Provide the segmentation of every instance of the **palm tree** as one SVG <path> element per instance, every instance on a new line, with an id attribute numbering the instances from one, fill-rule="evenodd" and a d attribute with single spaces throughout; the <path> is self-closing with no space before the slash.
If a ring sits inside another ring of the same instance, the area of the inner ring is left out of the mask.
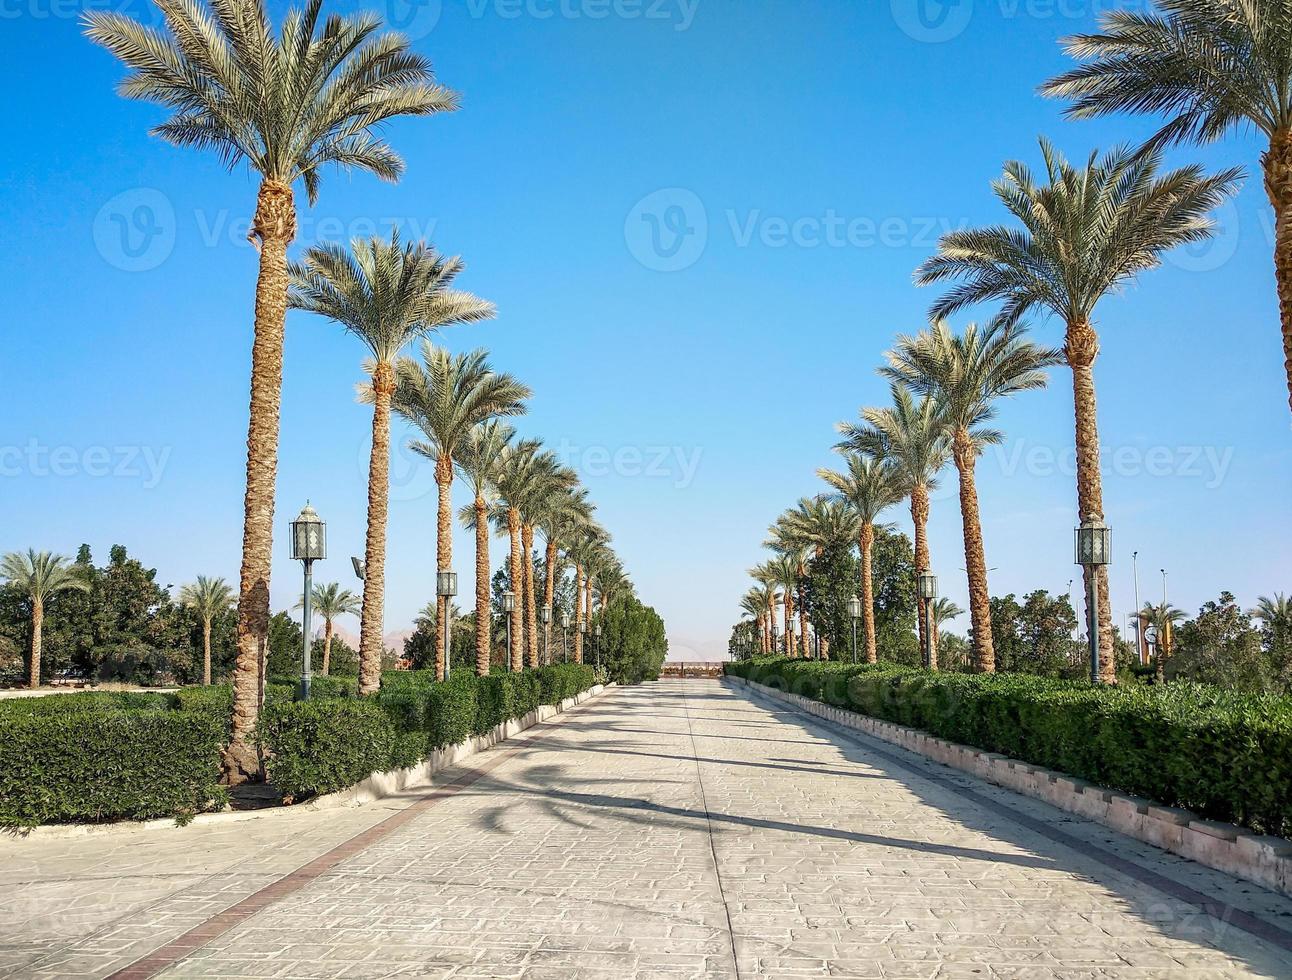
<path id="1" fill-rule="evenodd" d="M 588 501 L 588 491 L 573 486 L 555 489 L 541 502 L 537 524 L 545 538 L 545 564 L 544 607 L 550 609 L 553 605 L 560 550 L 563 543 L 571 542 L 594 524 L 593 515 L 596 507 Z M 550 620 L 544 623 L 544 650 L 550 650 Z"/>
<path id="2" fill-rule="evenodd" d="M 1289 55 L 1289 40 L 1292 36 L 1292 7 L 1276 0 L 1159 0 L 1159 12 L 1111 11 L 1102 18 L 1102 33 L 1071 36 L 1064 41 L 1068 53 L 1086 62 L 1043 85 L 1044 94 L 1073 99 L 1067 115 L 1077 118 L 1092 118 L 1120 112 L 1154 113 L 1170 118 L 1150 140 L 1151 148 L 1185 142 L 1208 143 L 1247 125 L 1263 133 L 1268 145 L 1261 158 L 1265 188 L 1275 214 L 1275 273 L 1281 313 L 1281 332 L 1289 399 L 1292 405 L 1292 96 L 1292 59 Z"/>
<path id="3" fill-rule="evenodd" d="M 1261 596 L 1258 600 L 1256 607 L 1249 612 L 1250 616 L 1261 620 L 1266 627 L 1273 628 L 1292 626 L 1292 598 L 1282 593 L 1275 593 L 1273 597 Z"/>
<path id="4" fill-rule="evenodd" d="M 794 554 L 797 564 L 799 601 L 800 647 L 805 657 L 810 651 L 808 628 L 811 614 L 806 599 L 807 562 L 809 553 L 819 557 L 827 546 L 837 543 L 850 543 L 858 538 L 859 518 L 849 502 L 825 495 L 819 495 L 811 498 L 801 498 L 795 507 L 785 512 L 770 529 L 771 537 L 764 544 L 774 551 Z"/>
<path id="5" fill-rule="evenodd" d="M 396 363 L 396 388 L 392 395 L 393 410 L 423 431 L 426 441 L 414 440 L 409 447 L 434 462 L 438 496 L 437 519 L 437 571 L 449 571 L 452 558 L 452 521 L 451 498 L 455 456 L 466 446 L 472 430 L 480 423 L 496 417 L 523 415 L 531 390 L 511 376 L 494 372 L 487 361 L 487 351 L 480 349 L 455 356 L 425 340 L 421 344 L 422 363 L 401 356 Z M 441 629 L 436 635 L 435 662 L 437 677 L 443 678 L 446 661 L 445 638 Z M 442 624 L 445 597 L 436 597 Z"/>
<path id="6" fill-rule="evenodd" d="M 846 450 L 840 450 L 847 465 L 847 472 L 843 473 L 825 468 L 818 469 L 818 476 L 834 488 L 840 498 L 846 500 L 856 512 L 859 525 L 860 582 L 866 663 L 878 663 L 874 612 L 874 599 L 872 557 L 875 527 L 879 515 L 886 509 L 900 502 L 906 495 L 905 486 L 895 465 L 891 461 Z"/>
<path id="7" fill-rule="evenodd" d="M 755 590 L 751 589 L 740 599 L 740 607 L 753 621 L 755 630 L 759 634 L 760 652 L 766 652 L 763 648 L 762 632 L 764 627 L 764 617 L 765 613 L 764 598 Z"/>
<path id="8" fill-rule="evenodd" d="M 567 549 L 575 570 L 574 622 L 575 632 L 574 637 L 575 663 L 583 663 L 583 626 L 590 612 L 586 604 L 590 580 L 589 571 L 595 571 L 601 552 L 609 542 L 609 536 L 600 526 L 593 523 L 586 528 Z"/>
<path id="9" fill-rule="evenodd" d="M 1073 375 L 1079 521 L 1104 520 L 1093 366 L 1100 346 L 1093 321 L 1096 304 L 1109 292 L 1131 282 L 1137 274 L 1160 264 L 1162 254 L 1175 246 L 1207 239 L 1213 227 L 1207 216 L 1234 188 L 1238 172 L 1229 170 L 1208 178 L 1196 165 L 1160 174 L 1161 155 L 1156 149 L 1133 153 L 1119 148 L 1101 158 L 1093 153 L 1083 169 L 1074 168 L 1046 140 L 1040 141 L 1048 183 L 1039 186 L 1022 162 L 1007 162 L 1003 177 L 993 185 L 996 194 L 1023 228 L 1001 226 L 953 231 L 942 238 L 938 252 L 916 271 L 916 282 L 923 285 L 951 280 L 963 280 L 932 307 L 935 320 L 975 303 L 1003 299 L 1005 321 L 1014 323 L 1033 308 L 1062 318 L 1066 329 L 1064 355 Z M 1095 595 L 1103 681 L 1116 681 L 1106 566 L 1086 566 L 1086 595 Z"/>
<path id="10" fill-rule="evenodd" d="M 321 670 L 322 676 L 328 676 L 330 669 L 330 655 L 334 632 L 334 620 L 342 615 L 361 613 L 360 599 L 347 589 L 342 589 L 338 583 L 315 584 L 311 590 L 311 606 L 323 619 L 325 624 L 323 657 Z M 297 609 L 303 608 L 304 604 L 303 599 L 296 604 Z"/>
<path id="11" fill-rule="evenodd" d="M 455 462 L 460 472 L 465 476 L 473 491 L 473 503 L 468 526 L 475 531 L 475 552 L 476 669 L 479 676 L 488 675 L 490 668 L 492 641 L 490 601 L 488 496 L 492 493 L 499 466 L 515 434 L 515 429 L 495 418 L 481 423 L 471 430 L 459 451 L 459 455 Z"/>
<path id="12" fill-rule="evenodd" d="M 31 604 L 31 632 L 29 674 L 29 686 L 34 689 L 40 686 L 43 620 L 46 602 L 56 593 L 64 591 L 88 591 L 90 585 L 84 576 L 84 567 L 71 562 L 66 557 L 30 549 L 25 553 L 15 552 L 7 554 L 0 561 L 0 574 L 7 582 L 8 586 L 16 590 Z"/>
<path id="13" fill-rule="evenodd" d="M 211 640 L 212 624 L 215 617 L 228 611 L 234 604 L 234 595 L 232 589 L 223 578 L 210 578 L 198 575 L 195 583 L 183 585 L 179 598 L 180 604 L 192 610 L 201 620 L 203 628 L 203 685 L 211 684 Z"/>
<path id="14" fill-rule="evenodd" d="M 124 97 L 159 103 L 174 114 L 152 132 L 173 145 L 214 150 L 230 168 L 244 161 L 261 179 L 249 237 L 260 253 L 254 319 L 243 538 L 231 741 L 224 754 L 224 769 L 233 783 L 260 775 L 260 760 L 251 738 L 260 707 L 262 656 L 267 648 L 273 523 L 284 333 L 288 288 L 287 249 L 298 231 L 293 186 L 300 179 L 311 205 L 317 200 L 323 170 L 330 164 L 396 181 L 404 163 L 377 131 L 381 123 L 400 116 L 429 115 L 457 108 L 457 95 L 436 83 L 429 62 L 410 50 L 403 35 L 379 32 L 380 20 L 370 15 L 330 16 L 320 24 L 321 0 L 310 0 L 304 10 L 289 12 L 275 38 L 263 0 L 218 0 L 209 12 L 199 3 L 161 1 L 164 30 L 154 30 L 116 12 L 92 11 L 84 15 L 87 36 L 116 55 L 130 71 L 118 90 Z"/>
<path id="15" fill-rule="evenodd" d="M 909 498 L 914 530 L 914 549 L 917 574 L 932 570 L 927 535 L 927 523 L 930 509 L 929 492 L 936 487 L 936 475 L 945 465 L 950 454 L 949 431 L 936 399 L 925 394 L 918 402 L 904 385 L 894 384 L 891 389 L 893 406 L 885 408 L 865 408 L 861 413 L 864 424 L 840 423 L 838 429 L 846 437 L 841 447 L 891 461 Z M 923 648 L 928 650 L 929 669 L 937 670 L 936 646 L 928 631 L 925 599 L 918 598 L 917 605 L 919 639 Z"/>
<path id="16" fill-rule="evenodd" d="M 1156 641 L 1154 662 L 1156 683 L 1161 684 L 1165 683 L 1165 665 L 1172 651 L 1174 626 L 1188 618 L 1185 613 L 1166 602 L 1159 604 L 1145 603 L 1141 611 L 1141 618 L 1156 629 Z"/>
<path id="17" fill-rule="evenodd" d="M 544 453 L 534 457 L 523 493 L 516 497 L 521 521 L 521 540 L 524 559 L 522 566 L 522 583 L 518 593 L 522 598 L 526 662 L 532 669 L 539 666 L 537 590 L 534 580 L 534 552 L 535 530 L 546 514 L 550 500 L 555 496 L 567 493 L 577 485 L 578 477 L 574 471 L 561 465 L 554 454 Z"/>
<path id="18" fill-rule="evenodd" d="M 769 571 L 773 587 L 781 590 L 782 602 L 782 616 L 785 627 L 785 654 L 791 658 L 796 655 L 795 640 L 790 624 L 795 611 L 794 596 L 798 584 L 799 574 L 798 562 L 793 555 L 778 552 L 763 566 Z M 808 654 L 804 649 L 803 654 Z"/>
<path id="19" fill-rule="evenodd" d="M 389 443 L 391 400 L 395 387 L 394 360 L 410 342 L 446 325 L 479 321 L 495 314 L 493 305 L 450 287 L 464 265 L 458 257 L 443 257 L 423 242 L 401 244 L 396 230 L 389 240 L 373 238 L 353 242 L 349 251 L 337 244 L 310 247 L 301 262 L 290 264 L 289 306 L 329 317 L 359 338 L 372 354 L 360 398 L 373 404 L 372 441 L 369 464 L 367 528 L 359 655 L 361 693 L 371 693 L 379 688 L 383 647 L 384 575 L 389 484 Z"/>
<path id="20" fill-rule="evenodd" d="M 1022 391 L 1042 389 L 1048 381 L 1043 369 L 1062 362 L 1059 350 L 1042 348 L 1025 339 L 1026 328 L 995 321 L 983 329 L 971 323 L 960 336 L 953 333 L 944 320 L 913 337 L 900 336 L 887 357 L 889 363 L 880 373 L 919 394 L 934 396 L 950 431 L 952 454 L 957 469 L 976 670 L 987 673 L 996 671 L 991 627 L 990 598 L 975 476 L 976 462 L 984 446 L 1001 442 L 1000 431 L 983 427 L 996 416 L 996 400 Z"/>
<path id="21" fill-rule="evenodd" d="M 509 575 L 512 590 L 518 600 L 511 615 L 512 625 L 510 659 L 511 669 L 518 672 L 523 669 L 524 634 L 523 629 L 524 604 L 521 600 L 525 581 L 522 540 L 522 511 L 527 505 L 527 496 L 538 475 L 556 469 L 559 465 L 554 454 L 543 450 L 541 440 L 522 440 L 510 448 L 501 457 L 494 482 L 499 504 L 492 515 L 501 531 L 505 530 L 510 540 Z M 527 559 L 531 567 L 530 577 L 532 581 L 532 559 Z"/>

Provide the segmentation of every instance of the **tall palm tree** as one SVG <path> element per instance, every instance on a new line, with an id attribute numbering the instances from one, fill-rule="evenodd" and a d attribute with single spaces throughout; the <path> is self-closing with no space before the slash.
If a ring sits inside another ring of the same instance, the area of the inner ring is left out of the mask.
<path id="1" fill-rule="evenodd" d="M 927 532 L 930 504 L 930 491 L 936 488 L 936 475 L 948 462 L 951 446 L 949 430 L 936 399 L 926 394 L 917 401 L 906 386 L 895 384 L 891 388 L 893 405 L 885 408 L 865 408 L 860 412 L 864 424 L 840 423 L 838 429 L 846 438 L 839 446 L 892 462 L 910 499 L 910 507 L 914 528 L 916 574 L 932 571 Z M 927 650 L 930 669 L 937 670 L 937 647 L 928 631 L 926 601 L 919 597 L 917 604 L 919 638 L 923 648 Z"/>
<path id="2" fill-rule="evenodd" d="M 881 372 L 889 379 L 936 399 L 950 433 L 953 458 L 957 469 L 976 670 L 987 673 L 996 671 L 991 627 L 990 598 L 975 476 L 976 462 L 984 446 L 1001 442 L 1001 432 L 984 426 L 995 417 L 997 400 L 1023 391 L 1041 389 L 1047 384 L 1045 369 L 1063 361 L 1061 351 L 1041 347 L 1025 339 L 1026 328 L 995 321 L 983 329 L 971 323 L 961 335 L 954 334 L 944 320 L 913 337 L 900 335 Z"/>
<path id="3" fill-rule="evenodd" d="M 468 526 L 475 532 L 475 559 L 476 669 L 479 676 L 488 675 L 490 668 L 492 641 L 490 595 L 488 520 L 489 500 L 503 458 L 515 434 L 514 428 L 496 419 L 490 419 L 475 426 L 464 441 L 455 463 L 470 485 L 473 493 L 473 502 Z"/>
<path id="4" fill-rule="evenodd" d="M 594 591 L 598 591 L 603 575 L 608 574 L 614 567 L 617 560 L 608 545 L 609 535 L 604 535 L 584 556 L 585 579 L 584 584 L 584 620 L 589 631 L 592 627 L 594 611 L 593 605 Z"/>
<path id="5" fill-rule="evenodd" d="M 1251 617 L 1259 619 L 1269 628 L 1287 627 L 1292 626 L 1292 598 L 1282 593 L 1276 593 L 1271 597 L 1262 595 L 1258 600 L 1258 604 L 1248 613 Z"/>
<path id="6" fill-rule="evenodd" d="M 30 605 L 31 627 L 29 670 L 29 686 L 34 689 L 40 686 L 43 622 L 46 602 L 54 595 L 63 591 L 88 591 L 90 585 L 84 576 L 84 567 L 62 556 L 30 549 L 26 553 L 16 552 L 6 554 L 0 561 L 0 577 L 4 578 L 8 586 L 17 590 Z"/>
<path id="7" fill-rule="evenodd" d="M 335 632 L 334 621 L 342 615 L 356 615 L 361 613 L 360 598 L 347 589 L 342 589 L 338 583 L 314 584 L 311 590 L 311 603 L 313 610 L 321 616 L 324 622 L 324 645 L 321 672 L 324 677 L 330 674 L 330 654 Z M 301 609 L 304 604 L 303 599 L 296 604 L 296 608 Z"/>
<path id="8" fill-rule="evenodd" d="M 323 170 L 329 165 L 368 172 L 394 182 L 403 172 L 403 161 L 377 132 L 382 123 L 400 116 L 429 115 L 457 108 L 457 95 L 436 83 L 429 61 L 411 51 L 403 35 L 379 32 L 380 21 L 371 15 L 331 16 L 320 23 L 322 0 L 310 0 L 304 9 L 287 13 L 277 37 L 273 34 L 264 0 L 213 0 L 209 12 L 200 1 L 159 0 L 163 29 L 149 28 L 117 12 L 93 11 L 84 15 L 87 36 L 116 55 L 130 71 L 118 89 L 124 97 L 158 103 L 174 113 L 152 132 L 173 145 L 214 150 L 230 168 L 244 162 L 261 178 L 249 238 L 260 253 L 254 316 L 243 535 L 231 741 L 224 754 L 224 767 L 231 783 L 259 776 L 260 760 L 251 738 L 259 711 L 263 663 L 268 641 L 270 578 L 284 332 L 288 290 L 287 249 L 298 231 L 293 186 L 299 179 L 311 204 L 317 200 Z"/>
<path id="9" fill-rule="evenodd" d="M 782 608 L 782 616 L 785 627 L 785 655 L 792 657 L 796 656 L 795 639 L 790 623 L 795 612 L 794 597 L 798 585 L 799 575 L 799 564 L 793 555 L 778 552 L 763 565 L 770 573 L 774 588 L 781 590 Z"/>
<path id="10" fill-rule="evenodd" d="M 1086 62 L 1043 85 L 1044 94 L 1073 99 L 1067 115 L 1077 118 L 1092 118 L 1120 112 L 1153 113 L 1170 118 L 1149 142 L 1152 147 L 1184 142 L 1208 143 L 1240 128 L 1252 127 L 1264 135 L 1268 145 L 1261 158 L 1265 188 L 1275 215 L 1274 265 L 1281 313 L 1281 333 L 1289 400 L 1292 406 L 1292 41 L 1292 7 L 1280 0 L 1158 0 L 1157 11 L 1111 11 L 1102 17 L 1102 32 L 1065 38 L 1067 53 Z"/>
<path id="11" fill-rule="evenodd" d="M 495 484 L 498 500 L 493 516 L 500 530 L 507 533 L 510 542 L 509 575 L 512 590 L 517 600 L 510 619 L 512 623 L 510 661 L 512 671 L 523 670 L 524 634 L 524 604 L 522 600 L 526 577 L 523 565 L 529 563 L 532 583 L 532 558 L 523 559 L 523 509 L 527 506 L 529 493 L 541 474 L 558 468 L 559 464 L 554 454 L 543 449 L 540 440 L 523 440 L 507 450 L 500 459 Z"/>
<path id="12" fill-rule="evenodd" d="M 895 464 L 891 461 L 843 449 L 839 450 L 845 459 L 848 471 L 840 472 L 824 468 L 818 469 L 818 476 L 834 488 L 841 498 L 847 500 L 856 512 L 859 525 L 860 582 L 866 663 L 878 663 L 874 610 L 874 598 L 872 558 L 875 528 L 879 515 L 886 509 L 899 503 L 906 495 L 905 485 Z"/>
<path id="13" fill-rule="evenodd" d="M 1198 166 L 1160 173 L 1161 155 L 1156 149 L 1135 154 L 1119 148 L 1102 157 L 1092 153 L 1084 169 L 1074 167 L 1045 140 L 1040 141 L 1048 183 L 1038 184 L 1029 169 L 1018 161 L 1009 162 L 993 190 L 1022 227 L 1001 226 L 953 231 L 942 238 L 938 252 L 916 271 L 916 282 L 923 285 L 960 279 L 960 283 L 933 305 L 932 316 L 938 320 L 979 301 L 1004 300 L 1003 317 L 1012 323 L 1035 308 L 1060 317 L 1066 328 L 1064 354 L 1073 376 L 1078 505 L 1080 522 L 1104 520 L 1093 368 L 1099 346 L 1093 319 L 1096 305 L 1109 292 L 1129 283 L 1141 272 L 1159 265 L 1163 253 L 1176 246 L 1206 239 L 1214 229 L 1207 215 L 1233 191 L 1238 173 L 1232 169 L 1207 178 Z M 1106 566 L 1086 566 L 1086 594 L 1095 596 L 1103 681 L 1115 682 L 1112 627 Z"/>
<path id="14" fill-rule="evenodd" d="M 587 620 L 586 598 L 589 581 L 589 569 L 595 569 L 601 550 L 609 543 L 609 535 L 599 525 L 592 523 L 577 537 L 567 550 L 575 570 L 574 623 L 575 630 L 574 639 L 575 662 L 583 663 L 583 625 Z"/>
<path id="15" fill-rule="evenodd" d="M 740 601 L 740 607 L 751 619 L 758 637 L 760 652 L 764 652 L 762 634 L 764 623 L 765 608 L 763 598 L 756 590 L 752 589 L 743 595 Z"/>
<path id="16" fill-rule="evenodd" d="M 211 684 L 211 642 L 212 624 L 215 617 L 228 611 L 234 604 L 235 597 L 231 588 L 223 578 L 210 578 L 198 575 L 195 583 L 183 585 L 179 598 L 180 604 L 192 610 L 201 619 L 203 630 L 203 685 Z"/>
<path id="17" fill-rule="evenodd" d="M 837 543 L 850 543 L 858 538 L 858 517 L 849 502 L 825 494 L 800 499 L 795 506 L 781 515 L 771 529 L 771 537 L 763 544 L 777 552 L 793 553 L 797 561 L 799 602 L 800 648 L 804 656 L 810 653 L 809 636 L 810 610 L 807 603 L 806 587 L 808 554 L 819 556 L 827 546 Z"/>
<path id="18" fill-rule="evenodd" d="M 569 492 L 577 485 L 578 477 L 574 471 L 561 465 L 554 454 L 544 453 L 535 458 L 523 493 L 517 498 L 521 520 L 521 541 L 525 559 L 522 565 L 522 586 L 521 590 L 526 662 L 532 669 L 539 666 L 538 618 L 537 588 L 534 579 L 534 554 L 535 530 L 545 517 L 552 498 Z"/>
<path id="19" fill-rule="evenodd" d="M 361 399 L 373 403 L 372 436 L 368 485 L 368 511 L 359 656 L 361 693 L 372 693 L 379 687 L 383 646 L 384 575 L 389 485 L 389 443 L 391 400 L 395 387 L 395 359 L 410 342 L 446 325 L 479 321 L 495 314 L 493 305 L 450 286 L 464 266 L 458 257 L 443 257 L 423 242 L 401 243 L 396 230 L 389 240 L 378 238 L 355 240 L 348 251 L 338 244 L 311 247 L 300 262 L 290 264 L 289 306 L 329 317 L 359 338 L 373 355 L 367 366 L 369 379 L 361 388 Z"/>
<path id="20" fill-rule="evenodd" d="M 525 413 L 525 401 L 532 394 L 529 388 L 511 376 L 492 371 L 483 348 L 456 356 L 424 340 L 421 345 L 422 364 L 409 357 L 399 357 L 396 366 L 396 388 L 392 395 L 393 410 L 420 429 L 427 440 L 414 440 L 409 447 L 434 463 L 438 495 L 437 518 L 437 571 L 449 571 L 452 560 L 452 521 L 451 498 L 455 456 L 464 448 L 474 427 L 492 418 L 516 416 Z M 446 659 L 445 639 L 442 628 L 436 635 L 435 662 L 437 677 L 444 678 Z M 446 597 L 437 597 L 442 624 Z"/>
<path id="21" fill-rule="evenodd" d="M 547 494 L 540 507 L 537 525 L 545 538 L 545 560 L 544 607 L 549 609 L 553 606 L 560 551 L 563 545 L 574 540 L 594 524 L 593 515 L 595 508 L 588 499 L 588 491 L 572 485 L 566 488 L 558 488 Z M 550 650 L 551 620 L 544 623 L 543 650 Z"/>

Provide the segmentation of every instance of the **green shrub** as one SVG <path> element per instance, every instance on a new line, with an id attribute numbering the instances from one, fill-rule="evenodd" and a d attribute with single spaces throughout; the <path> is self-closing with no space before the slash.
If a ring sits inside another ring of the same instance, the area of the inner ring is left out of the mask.
<path id="1" fill-rule="evenodd" d="M 558 705 L 565 700 L 592 686 L 594 682 L 593 670 L 591 666 L 585 664 L 565 663 L 556 664 L 541 668 L 536 672 L 540 686 L 540 703 L 548 705 Z"/>
<path id="2" fill-rule="evenodd" d="M 476 725 L 477 707 L 477 679 L 475 675 L 459 671 L 442 683 L 435 683 L 425 688 L 423 696 L 427 699 L 426 711 L 429 746 L 434 749 L 441 749 L 464 741 L 471 736 Z"/>
<path id="3" fill-rule="evenodd" d="M 267 706 L 260 718 L 258 733 L 261 743 L 272 755 L 267 765 L 268 778 L 286 799 L 331 792 L 353 785 L 375 772 L 389 768 L 395 741 L 395 727 L 390 716 L 376 700 L 334 698 L 297 702 L 284 702 Z"/>
<path id="4" fill-rule="evenodd" d="M 111 691 L 85 691 L 29 697 L 17 697 L 0 700 L 0 719 L 79 713 L 100 713 L 110 711 L 166 711 L 176 706 L 173 695 L 167 693 Z"/>
<path id="5" fill-rule="evenodd" d="M 0 720 L 0 825 L 14 827 L 62 821 L 99 821 L 169 817 L 184 821 L 199 811 L 222 808 L 227 799 L 220 785 L 219 751 L 224 736 L 223 727 L 202 714 L 182 711 L 120 710 L 93 713 L 82 709 L 87 702 L 79 701 L 61 713 L 49 710 L 26 716 L 7 716 Z"/>
<path id="6" fill-rule="evenodd" d="M 1194 811 L 1204 817 L 1241 824 L 1263 833 L 1292 836 L 1292 699 L 1182 683 L 1159 686 L 1093 687 L 1084 683 L 1017 674 L 968 675 L 935 673 L 888 665 L 863 666 L 780 658 L 766 658 L 727 664 L 727 673 L 931 733 L 935 736 L 1073 775 L 1106 787 Z"/>

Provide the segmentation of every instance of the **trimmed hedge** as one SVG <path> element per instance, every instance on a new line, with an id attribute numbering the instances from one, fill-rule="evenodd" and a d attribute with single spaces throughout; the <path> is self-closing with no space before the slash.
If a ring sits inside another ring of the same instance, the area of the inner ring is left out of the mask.
<path id="1" fill-rule="evenodd" d="M 175 707 L 174 695 L 165 693 L 118 691 L 82 691 L 27 697 L 7 698 L 0 700 L 0 722 L 12 718 L 128 710 L 141 711 L 165 711 Z"/>
<path id="2" fill-rule="evenodd" d="M 1292 699 L 1264 694 L 1243 694 L 1209 686 L 1179 683 L 1162 686 L 1093 687 L 1087 684 L 1018 674 L 943 674 L 887 665 L 865 666 L 782 658 L 765 658 L 726 664 L 727 673 L 929 733 L 935 736 L 1069 774 L 1102 786 L 1189 810 L 1208 818 L 1240 824 L 1262 833 L 1292 837 Z"/>
<path id="3" fill-rule="evenodd" d="M 518 673 L 495 673 L 482 678 L 463 670 L 451 675 L 447 682 L 436 682 L 431 671 L 384 673 L 382 689 L 374 698 L 319 698 L 306 703 L 288 702 L 268 704 L 260 720 L 259 739 L 268 756 L 269 780 L 290 799 L 331 792 L 353 785 L 375 772 L 412 766 L 429 756 L 432 751 L 461 743 L 473 735 L 483 735 L 505 721 L 526 715 L 540 704 L 557 704 L 593 686 L 595 680 L 591 666 L 564 663 Z"/>
<path id="4" fill-rule="evenodd" d="M 225 789 L 217 784 L 220 778 L 219 751 L 224 738 L 223 726 L 200 714 L 182 711 L 81 709 L 88 702 L 76 701 L 74 711 L 5 715 L 0 743 L 0 827 L 27 827 L 57 821 L 99 821 L 172 817 L 183 823 L 199 812 L 225 806 Z"/>

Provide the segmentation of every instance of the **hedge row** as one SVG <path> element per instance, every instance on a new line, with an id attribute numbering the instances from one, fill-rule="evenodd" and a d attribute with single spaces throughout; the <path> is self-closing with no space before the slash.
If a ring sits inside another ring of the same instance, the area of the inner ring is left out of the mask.
<path id="1" fill-rule="evenodd" d="M 1179 683 L 1163 686 L 1105 687 L 1017 674 L 969 675 L 936 673 L 887 665 L 863 666 L 780 658 L 765 658 L 727 664 L 727 673 L 898 724 L 923 730 L 935 736 L 1076 776 L 1100 785 L 1273 835 L 1292 836 L 1292 699 Z"/>
<path id="2" fill-rule="evenodd" d="M 100 709 L 81 710 L 87 702 L 75 701 L 75 710 L 59 713 L 47 709 L 25 715 L 10 713 L 3 716 L 0 740 L 0 827 L 26 827 L 52 822 L 174 817 L 182 823 L 200 811 L 221 808 L 227 800 L 220 779 L 219 751 L 224 740 L 224 726 L 203 715 L 183 711 Z"/>
<path id="3" fill-rule="evenodd" d="M 524 716 L 542 704 L 555 705 L 594 685 L 593 668 L 577 664 L 559 664 L 513 674 L 501 673 L 480 677 L 465 671 L 452 675 L 447 682 L 436 682 L 429 672 L 386 673 L 380 693 L 371 698 L 320 698 L 305 702 L 280 702 L 268 705 L 260 720 L 259 738 L 267 754 L 269 779 L 287 800 L 336 791 L 358 782 L 375 772 L 412 766 L 428 756 L 432 751 L 465 741 L 470 735 L 483 735 L 505 721 Z"/>

